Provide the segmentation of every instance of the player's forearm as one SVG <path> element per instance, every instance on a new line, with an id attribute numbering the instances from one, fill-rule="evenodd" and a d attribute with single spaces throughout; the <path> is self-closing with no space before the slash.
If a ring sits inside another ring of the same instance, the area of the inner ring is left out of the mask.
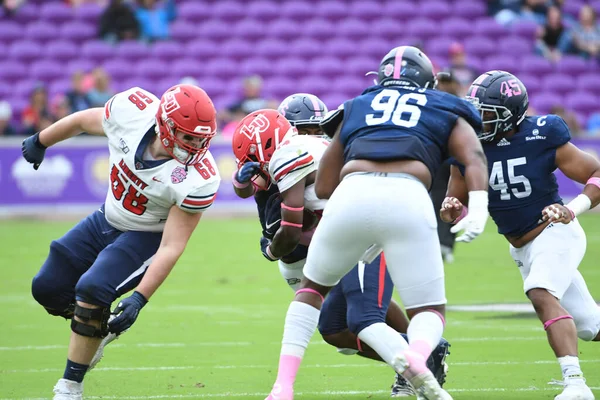
<path id="1" fill-rule="evenodd" d="M 584 188 L 582 194 L 586 195 L 590 200 L 591 204 L 590 209 L 596 207 L 600 202 L 600 169 L 596 169 L 591 176 Z"/>
<path id="2" fill-rule="evenodd" d="M 102 118 L 103 108 L 94 108 L 74 113 L 63 118 L 40 132 L 39 139 L 41 144 L 48 147 L 84 132 L 97 135 L 103 135 Z"/>
<path id="3" fill-rule="evenodd" d="M 467 164 L 465 164 L 465 172 L 464 176 L 466 185 L 469 192 L 473 191 L 488 190 L 488 177 L 487 162 L 483 153 L 481 156 L 477 155 Z"/>
<path id="4" fill-rule="evenodd" d="M 165 280 L 175 265 L 178 259 L 183 252 L 183 249 L 176 246 L 162 246 L 156 253 L 153 260 L 141 281 L 136 290 L 142 294 L 147 299 L 149 299 Z"/>
<path id="5" fill-rule="evenodd" d="M 270 250 L 272 255 L 278 258 L 288 255 L 290 253 L 296 248 L 300 241 L 301 237 L 301 230 L 297 228 L 285 229 L 290 227 L 283 227 L 278 230 L 270 246 Z"/>
<path id="6" fill-rule="evenodd" d="M 246 198 L 250 197 L 254 194 L 255 190 L 254 186 L 251 184 L 247 186 L 242 188 L 239 188 L 234 185 L 234 190 L 237 196 L 241 198 Z"/>

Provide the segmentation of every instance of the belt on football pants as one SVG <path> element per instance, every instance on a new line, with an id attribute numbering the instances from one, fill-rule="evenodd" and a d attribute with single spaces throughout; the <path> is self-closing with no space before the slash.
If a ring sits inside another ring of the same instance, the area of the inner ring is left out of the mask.
<path id="1" fill-rule="evenodd" d="M 414 176 L 410 174 L 399 172 L 364 172 L 353 172 L 345 176 L 344 179 L 354 175 L 364 175 L 378 177 L 384 177 L 399 178 L 410 179 L 418 182 L 422 184 L 421 180 Z"/>

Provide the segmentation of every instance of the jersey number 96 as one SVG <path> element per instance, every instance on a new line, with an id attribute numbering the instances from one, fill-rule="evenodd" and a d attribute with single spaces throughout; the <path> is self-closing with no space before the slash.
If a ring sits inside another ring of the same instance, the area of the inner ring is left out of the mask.
<path id="1" fill-rule="evenodd" d="M 418 106 L 424 106 L 427 102 L 427 98 L 424 94 L 418 93 L 408 93 L 401 96 L 396 90 L 385 89 L 376 95 L 371 102 L 371 108 L 375 111 L 382 112 L 382 115 L 370 114 L 366 114 L 366 123 L 370 126 L 382 124 L 389 121 L 398 126 L 409 128 L 416 126 L 422 113 Z M 415 104 L 407 104 L 411 99 Z"/>

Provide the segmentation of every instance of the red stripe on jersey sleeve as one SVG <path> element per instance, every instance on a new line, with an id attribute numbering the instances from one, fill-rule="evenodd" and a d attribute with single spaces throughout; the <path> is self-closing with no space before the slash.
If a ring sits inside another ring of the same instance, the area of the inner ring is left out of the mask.
<path id="1" fill-rule="evenodd" d="M 297 160 L 287 167 L 275 175 L 275 180 L 278 182 L 289 173 L 295 169 L 300 167 L 305 166 L 313 162 L 314 161 L 313 156 L 309 154 L 305 157 Z"/>

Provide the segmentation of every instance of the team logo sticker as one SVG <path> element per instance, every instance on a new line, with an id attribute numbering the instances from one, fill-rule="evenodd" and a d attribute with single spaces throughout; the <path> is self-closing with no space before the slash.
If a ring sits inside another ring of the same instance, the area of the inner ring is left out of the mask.
<path id="1" fill-rule="evenodd" d="M 182 182 L 186 179 L 187 175 L 187 173 L 183 167 L 177 166 L 172 172 L 171 176 L 171 180 L 173 184 L 177 184 Z"/>
<path id="2" fill-rule="evenodd" d="M 394 65 L 390 64 L 386 64 L 383 72 L 386 77 L 387 77 L 391 76 L 394 70 Z"/>

